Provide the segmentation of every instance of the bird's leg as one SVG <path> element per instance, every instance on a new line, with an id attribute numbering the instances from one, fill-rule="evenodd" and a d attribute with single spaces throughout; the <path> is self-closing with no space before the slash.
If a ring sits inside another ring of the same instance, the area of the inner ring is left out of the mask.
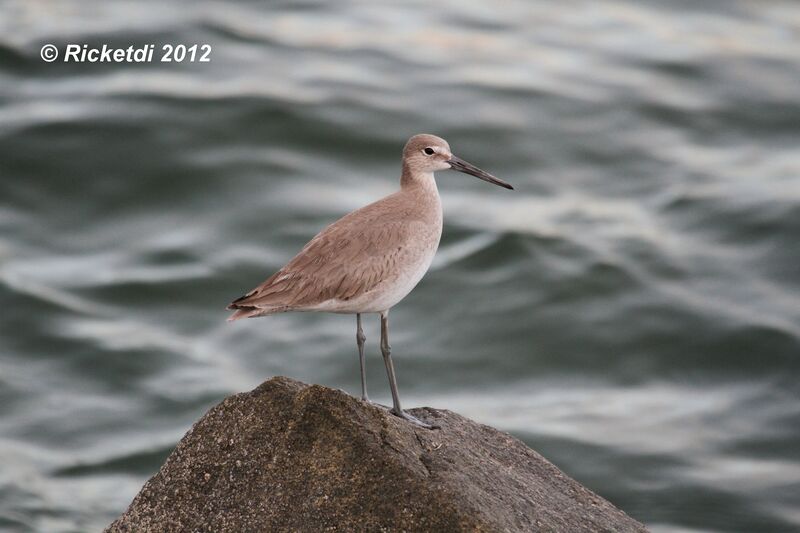
<path id="1" fill-rule="evenodd" d="M 364 347 L 366 338 L 363 332 L 362 326 L 361 315 L 359 312 L 357 315 L 357 330 L 356 337 L 359 355 L 361 378 L 361 397 L 363 401 L 370 402 L 367 393 L 366 381 L 365 358 Z"/>
<path id="2" fill-rule="evenodd" d="M 432 429 L 432 426 L 403 411 L 400 403 L 393 364 L 391 357 L 391 348 L 388 341 L 388 310 L 381 313 L 381 349 L 388 376 L 393 402 L 392 414 L 425 428 Z"/>

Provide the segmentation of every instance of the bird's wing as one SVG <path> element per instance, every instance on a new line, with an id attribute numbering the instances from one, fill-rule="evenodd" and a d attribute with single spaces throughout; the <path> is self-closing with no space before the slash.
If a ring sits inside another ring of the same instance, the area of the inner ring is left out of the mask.
<path id="1" fill-rule="evenodd" d="M 404 219 L 405 213 L 393 213 L 398 216 L 387 216 L 387 211 L 379 207 L 380 201 L 351 213 L 327 227 L 317 235 L 286 265 L 260 285 L 228 306 L 229 309 L 240 309 L 278 311 L 307 308 L 332 299 L 346 301 L 370 291 L 391 272 L 410 237 L 414 225 L 422 222 Z"/>

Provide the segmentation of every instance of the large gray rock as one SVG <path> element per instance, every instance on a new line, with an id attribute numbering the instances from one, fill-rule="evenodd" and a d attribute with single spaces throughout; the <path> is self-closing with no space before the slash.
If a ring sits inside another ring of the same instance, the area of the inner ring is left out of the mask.
<path id="1" fill-rule="evenodd" d="M 202 417 L 180 442 L 157 474 L 146 483 L 127 511 L 106 530 L 112 532 L 157 532 L 364 531 L 569 531 L 645 531 L 645 527 L 569 477 L 537 453 L 509 435 L 447 411 L 425 408 L 412 410 L 415 415 L 442 427 L 433 431 L 417 427 L 340 391 L 279 377 L 270 380 L 250 392 L 229 397 Z"/>

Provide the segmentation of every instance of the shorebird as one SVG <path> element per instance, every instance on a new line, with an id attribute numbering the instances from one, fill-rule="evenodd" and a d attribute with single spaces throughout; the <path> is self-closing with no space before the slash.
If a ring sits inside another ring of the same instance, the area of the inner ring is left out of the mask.
<path id="1" fill-rule="evenodd" d="M 411 137 L 404 147 L 399 191 L 348 214 L 321 231 L 287 264 L 257 287 L 228 305 L 228 310 L 234 310 L 228 321 L 293 311 L 330 312 L 356 315 L 356 337 L 361 373 L 361 398 L 368 403 L 365 369 L 365 337 L 362 327 L 361 314 L 376 313 L 380 315 L 381 337 L 380 346 L 387 373 L 393 401 L 390 413 L 426 428 L 433 427 L 402 410 L 388 338 L 388 311 L 402 300 L 417 284 L 428 270 L 439 244 L 442 231 L 442 207 L 434 175 L 434 171 L 453 169 L 508 189 L 514 189 L 511 185 L 453 155 L 449 145 L 445 140 L 430 134 L 420 134 Z"/>

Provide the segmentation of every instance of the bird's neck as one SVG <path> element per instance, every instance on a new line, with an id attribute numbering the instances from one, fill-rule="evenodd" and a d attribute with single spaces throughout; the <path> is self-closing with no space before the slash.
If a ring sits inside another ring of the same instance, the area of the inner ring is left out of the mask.
<path id="1" fill-rule="evenodd" d="M 424 215 L 424 218 L 441 232 L 442 218 L 442 208 L 441 201 L 435 179 L 433 173 L 407 173 L 405 168 L 401 181 L 401 189 L 400 194 L 404 196 L 413 198 L 412 203 L 415 207 L 416 211 L 420 216 Z"/>
<path id="2" fill-rule="evenodd" d="M 409 190 L 413 189 L 433 195 L 438 197 L 438 190 L 433 172 L 425 172 L 413 171 L 404 165 L 401 177 L 401 189 L 405 190 Z"/>

